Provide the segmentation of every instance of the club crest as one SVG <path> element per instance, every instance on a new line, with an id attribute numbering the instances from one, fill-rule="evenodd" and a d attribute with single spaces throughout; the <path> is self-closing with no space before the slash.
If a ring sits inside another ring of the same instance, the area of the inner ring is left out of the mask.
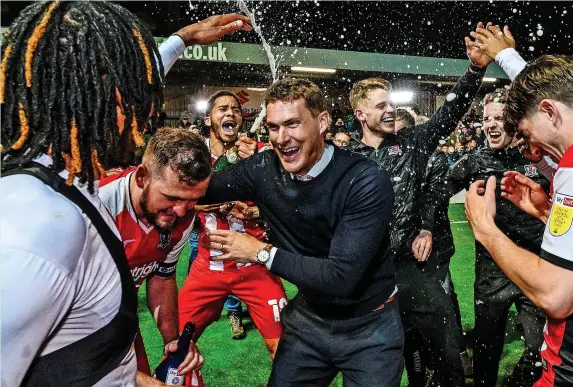
<path id="1" fill-rule="evenodd" d="M 172 237 L 172 232 L 170 231 L 164 231 L 160 233 L 160 239 L 157 248 L 161 249 L 165 249 L 170 245 Z"/>
<path id="2" fill-rule="evenodd" d="M 525 166 L 525 176 L 530 177 L 534 177 L 538 176 L 538 172 L 537 167 L 532 164 Z"/>

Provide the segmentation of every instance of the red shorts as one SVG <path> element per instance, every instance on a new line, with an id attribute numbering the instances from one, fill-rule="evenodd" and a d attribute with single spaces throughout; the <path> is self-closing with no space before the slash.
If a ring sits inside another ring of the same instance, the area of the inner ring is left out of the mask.
<path id="1" fill-rule="evenodd" d="M 193 264 L 189 274 L 179 293 L 179 323 L 181 331 L 186 322 L 192 321 L 196 327 L 194 338 L 195 341 L 211 323 L 219 319 L 226 299 L 230 293 L 241 299 L 247 305 L 252 319 L 264 339 L 277 339 L 281 337 L 283 329 L 280 320 L 280 312 L 287 302 L 286 295 L 281 280 L 261 265 L 255 264 L 235 270 L 216 271 L 209 269 L 202 265 Z"/>

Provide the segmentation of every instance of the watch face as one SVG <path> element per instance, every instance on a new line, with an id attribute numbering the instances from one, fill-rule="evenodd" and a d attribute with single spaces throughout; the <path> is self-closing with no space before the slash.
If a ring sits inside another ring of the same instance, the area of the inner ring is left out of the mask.
<path id="1" fill-rule="evenodd" d="M 266 263 L 270 257 L 270 254 L 268 250 L 264 249 L 261 249 L 257 254 L 257 260 L 262 263 Z"/>

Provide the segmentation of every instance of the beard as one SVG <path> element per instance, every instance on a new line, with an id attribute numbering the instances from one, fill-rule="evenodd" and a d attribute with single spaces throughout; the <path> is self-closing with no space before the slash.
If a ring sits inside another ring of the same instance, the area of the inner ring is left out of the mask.
<path id="1" fill-rule="evenodd" d="M 143 212 L 143 215 L 149 224 L 153 225 L 161 231 L 167 231 L 172 230 L 176 222 L 177 221 L 173 221 L 170 225 L 162 225 L 158 223 L 157 219 L 158 215 L 149 211 L 148 204 L 148 199 L 149 195 L 150 185 L 148 184 L 143 190 L 142 194 L 140 198 L 140 206 Z"/>

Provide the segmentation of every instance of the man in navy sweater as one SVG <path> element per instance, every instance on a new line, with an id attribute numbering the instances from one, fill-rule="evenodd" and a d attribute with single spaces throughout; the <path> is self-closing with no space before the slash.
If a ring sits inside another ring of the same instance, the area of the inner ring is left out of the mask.
<path id="1" fill-rule="evenodd" d="M 328 385 L 340 370 L 345 384 L 399 386 L 402 369 L 403 332 L 396 303 L 393 299 L 396 291 L 393 264 L 390 257 L 388 232 L 393 203 L 393 191 L 388 174 L 371 160 L 325 143 L 323 139 L 329 120 L 325 99 L 316 85 L 308 80 L 286 78 L 272 85 L 266 94 L 267 122 L 274 151 L 266 151 L 241 161 L 230 169 L 213 175 L 206 196 L 207 202 L 223 202 L 233 200 L 254 201 L 269 225 L 273 236 L 273 245 L 268 245 L 244 234 L 226 230 L 210 231 L 209 246 L 226 253 L 215 259 L 262 264 L 274 273 L 297 285 L 300 293 L 282 310 L 281 317 L 285 330 L 278 347 L 269 384 L 273 386 Z"/>

